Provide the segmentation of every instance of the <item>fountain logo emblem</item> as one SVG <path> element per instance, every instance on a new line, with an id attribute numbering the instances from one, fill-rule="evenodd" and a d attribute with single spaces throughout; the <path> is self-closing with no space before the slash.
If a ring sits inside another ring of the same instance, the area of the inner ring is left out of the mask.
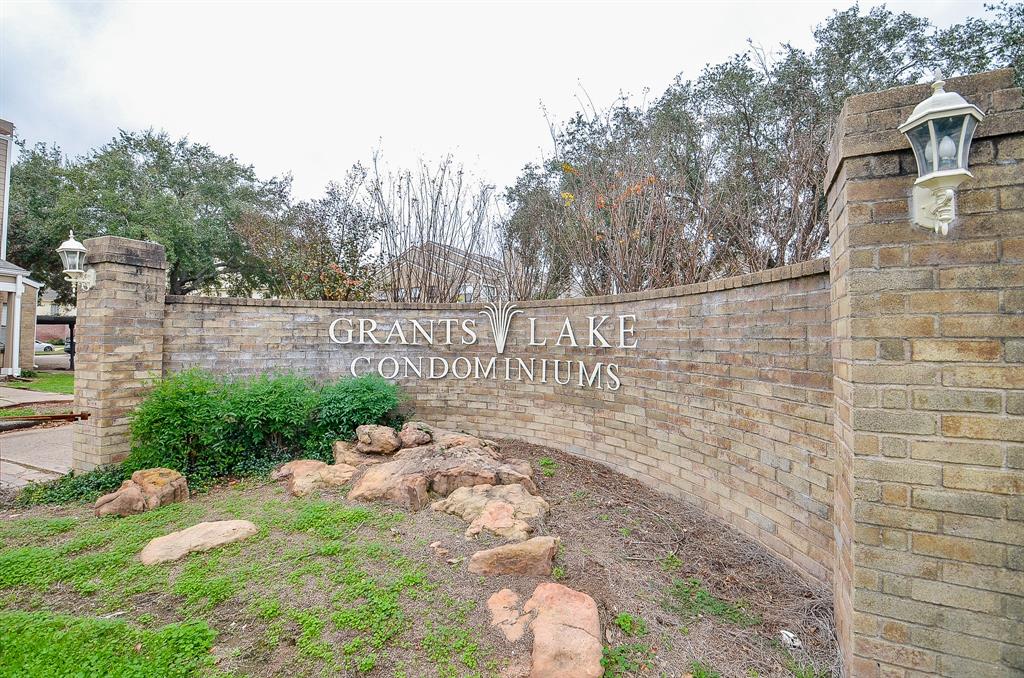
<path id="1" fill-rule="evenodd" d="M 497 354 L 503 354 L 512 320 L 515 316 L 523 313 L 515 304 L 505 301 L 499 301 L 494 303 L 488 303 L 480 314 L 488 317 Z"/>

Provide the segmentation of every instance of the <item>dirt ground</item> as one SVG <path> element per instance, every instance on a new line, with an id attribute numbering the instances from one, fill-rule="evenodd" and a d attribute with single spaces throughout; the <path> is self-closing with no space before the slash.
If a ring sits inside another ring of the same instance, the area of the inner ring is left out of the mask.
<path id="1" fill-rule="evenodd" d="M 530 635 L 510 646 L 490 625 L 485 600 L 505 586 L 527 598 L 544 577 L 478 577 L 467 572 L 467 561 L 474 551 L 501 543 L 497 538 L 464 539 L 465 521 L 429 509 L 409 515 L 379 505 L 368 518 L 339 491 L 298 499 L 288 496 L 280 484 L 251 480 L 216 487 L 186 503 L 125 519 L 95 519 L 87 506 L 7 508 L 0 517 L 0 565 L 18 570 L 21 548 L 36 548 L 106 559 L 99 575 L 62 572 L 50 586 L 7 585 L 0 576 L 0 609 L 49 610 L 80 616 L 105 616 L 151 627 L 191 619 L 204 619 L 215 631 L 216 671 L 241 676 L 512 676 L 529 661 Z M 562 538 L 553 578 L 596 599 L 608 649 L 628 659 L 606 676 L 708 677 L 831 676 L 836 660 L 830 596 L 824 588 L 811 586 L 756 544 L 685 503 L 669 499 L 624 476 L 559 451 L 509 440 L 501 442 L 503 454 L 533 461 L 538 487 L 553 509 L 536 531 Z M 153 536 L 207 519 L 250 519 L 263 529 L 260 537 L 148 571 L 133 562 L 137 547 Z M 701 606 L 679 605 L 678 584 L 705 591 Z M 783 628 L 801 640 L 803 650 L 787 651 L 778 640 Z M 449 553 L 439 556 L 429 545 L 438 540 Z M 67 531 L 54 523 L 70 517 Z M 35 569 L 31 580 L 46 581 Z"/>

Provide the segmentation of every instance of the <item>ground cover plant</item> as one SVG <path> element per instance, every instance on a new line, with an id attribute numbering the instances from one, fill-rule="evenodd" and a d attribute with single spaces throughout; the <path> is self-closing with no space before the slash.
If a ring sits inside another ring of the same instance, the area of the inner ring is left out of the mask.
<path id="1" fill-rule="evenodd" d="M 557 534 L 562 540 L 552 577 L 477 577 L 465 565 L 471 553 L 502 542 L 494 537 L 464 540 L 465 521 L 436 511 L 402 512 L 385 505 L 348 502 L 344 488 L 296 499 L 261 476 L 220 483 L 190 500 L 131 517 L 96 519 L 86 503 L 4 509 L 0 514 L 0 633 L 11 640 L 0 652 L 1 675 L 57 675 L 62 643 L 88 636 L 98 676 L 390 676 L 431 678 L 513 676 L 530 655 L 529 637 L 511 645 L 491 625 L 485 602 L 492 593 L 507 586 L 526 599 L 539 582 L 555 580 L 594 596 L 601 612 L 605 678 L 716 676 L 823 678 L 832 674 L 835 658 L 830 599 L 754 544 L 685 503 L 666 498 L 617 473 L 558 451 L 511 441 L 499 441 L 505 454 L 531 459 L 541 493 L 552 504 L 551 516 L 537 524 L 537 534 Z M 151 538 L 204 520 L 251 519 L 261 530 L 255 537 L 174 563 L 144 567 L 136 555 Z M 52 643 L 51 662 L 31 674 L 8 669 Z M 804 650 L 787 651 L 777 639 L 783 627 L 800 637 Z M 163 638 L 172 649 L 174 674 L 155 646 Z M 552 477 L 541 474 L 540 458 L 553 460 L 559 470 Z M 83 662 L 85 651 L 67 647 L 67 657 Z M 439 541 L 448 552 L 440 556 L 430 546 Z"/>

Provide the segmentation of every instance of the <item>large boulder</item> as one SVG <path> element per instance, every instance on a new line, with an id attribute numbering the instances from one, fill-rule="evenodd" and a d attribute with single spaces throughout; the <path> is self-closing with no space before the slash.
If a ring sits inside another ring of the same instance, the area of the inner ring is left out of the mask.
<path id="1" fill-rule="evenodd" d="M 405 448 L 416 447 L 428 444 L 432 442 L 431 428 L 425 424 L 418 422 L 408 422 L 403 425 L 402 429 L 399 433 L 402 447 Z"/>
<path id="2" fill-rule="evenodd" d="M 185 529 L 151 540 L 140 554 L 140 559 L 143 564 L 150 565 L 178 560 L 193 552 L 206 551 L 221 545 L 242 540 L 258 533 L 258 527 L 249 521 L 239 520 L 228 520 L 226 521 L 203 522 Z"/>
<path id="3" fill-rule="evenodd" d="M 530 477 L 522 473 L 523 463 L 502 460 L 496 448 L 479 439 L 461 434 L 438 433 L 436 428 L 432 433 L 433 444 L 401 450 L 390 461 L 361 468 L 355 478 L 349 499 L 369 501 L 378 500 L 388 501 L 412 510 L 419 510 L 429 503 L 431 493 L 444 497 L 461 487 L 521 483 L 528 492 L 536 493 L 537 489 Z"/>
<path id="4" fill-rule="evenodd" d="M 553 560 L 557 552 L 559 541 L 558 537 L 545 536 L 533 538 L 523 542 L 507 544 L 475 553 L 471 556 L 468 569 L 471 573 L 486 576 L 505 575 L 509 574 L 547 576 L 552 572 Z"/>
<path id="5" fill-rule="evenodd" d="M 335 464 L 344 464 L 356 467 L 384 462 L 389 458 L 376 454 L 365 454 L 357 450 L 357 443 L 348 441 L 338 440 L 333 443 L 332 448 Z"/>
<path id="6" fill-rule="evenodd" d="M 322 461 L 314 460 L 294 460 L 283 465 L 271 475 L 272 479 L 279 480 L 287 480 L 288 491 L 294 496 L 304 496 L 314 490 L 343 486 L 349 481 L 357 469 L 353 466 L 345 464 L 328 465 Z"/>
<path id="7" fill-rule="evenodd" d="M 114 492 L 100 497 L 93 506 L 96 517 L 108 515 L 126 516 L 141 513 L 167 504 L 185 501 L 190 497 L 186 478 L 175 470 L 160 467 L 135 471 L 129 480 L 124 481 L 119 489 Z"/>
<path id="8" fill-rule="evenodd" d="M 397 432 L 390 427 L 377 425 L 363 425 L 356 428 L 357 443 L 356 451 L 366 454 L 380 454 L 389 455 L 394 453 L 401 448 L 402 442 Z"/>
<path id="9" fill-rule="evenodd" d="M 490 485 L 457 488 L 445 499 L 432 504 L 433 509 L 458 516 L 471 523 L 465 534 L 469 540 L 484 530 L 509 539 L 520 540 L 527 539 L 533 531 L 532 525 L 525 521 L 542 517 L 548 513 L 549 505 L 543 498 L 530 494 L 522 484 Z"/>
<path id="10" fill-rule="evenodd" d="M 591 596 L 556 583 L 541 583 L 523 607 L 525 615 L 534 614 L 530 627 L 534 635 L 531 678 L 600 678 L 604 673 L 601 663 L 602 653 L 599 616 L 596 603 Z"/>

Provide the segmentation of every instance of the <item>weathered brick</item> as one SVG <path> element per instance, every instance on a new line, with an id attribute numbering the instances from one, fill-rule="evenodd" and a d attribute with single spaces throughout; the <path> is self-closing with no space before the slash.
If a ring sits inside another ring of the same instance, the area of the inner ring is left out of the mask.
<path id="1" fill-rule="evenodd" d="M 956 412 L 985 412 L 996 413 L 1002 410 L 1002 399 L 999 393 L 988 391 L 973 391 L 942 389 L 915 389 L 912 393 L 912 405 L 914 409 Z"/>
<path id="2" fill-rule="evenodd" d="M 977 515 L 993 518 L 1001 518 L 1005 511 L 1005 500 L 1001 497 L 985 493 L 952 492 L 946 489 L 937 490 L 919 487 L 913 489 L 911 504 L 914 508 L 929 510 Z"/>
<path id="3" fill-rule="evenodd" d="M 888 433 L 923 434 L 932 434 L 936 431 L 937 423 L 935 415 L 922 412 L 896 412 L 872 409 L 856 409 L 854 413 L 853 423 L 856 428 L 861 430 Z"/>
<path id="4" fill-rule="evenodd" d="M 956 467 L 943 468 L 943 485 L 950 488 L 972 490 L 1004 494 L 1018 494 L 1024 491 L 1024 472 L 1016 471 L 1001 471 Z"/>
<path id="5" fill-rule="evenodd" d="M 963 464 L 993 466 L 1002 466 L 1003 456 L 1001 447 L 996 444 L 969 443 L 958 440 L 943 440 L 941 441 L 914 441 L 911 445 L 911 458 L 915 459 Z"/>
<path id="6" fill-rule="evenodd" d="M 911 343 L 911 354 L 913 360 L 947 362 L 951 361 L 964 362 L 977 362 L 998 360 L 1002 352 L 1002 342 L 995 340 L 926 339 L 913 339 Z"/>
<path id="7" fill-rule="evenodd" d="M 966 438 L 1020 442 L 1024 442 L 1024 419 L 1017 419 L 1001 417 L 985 416 L 955 415 L 946 414 L 942 415 L 942 435 L 958 438 Z"/>

